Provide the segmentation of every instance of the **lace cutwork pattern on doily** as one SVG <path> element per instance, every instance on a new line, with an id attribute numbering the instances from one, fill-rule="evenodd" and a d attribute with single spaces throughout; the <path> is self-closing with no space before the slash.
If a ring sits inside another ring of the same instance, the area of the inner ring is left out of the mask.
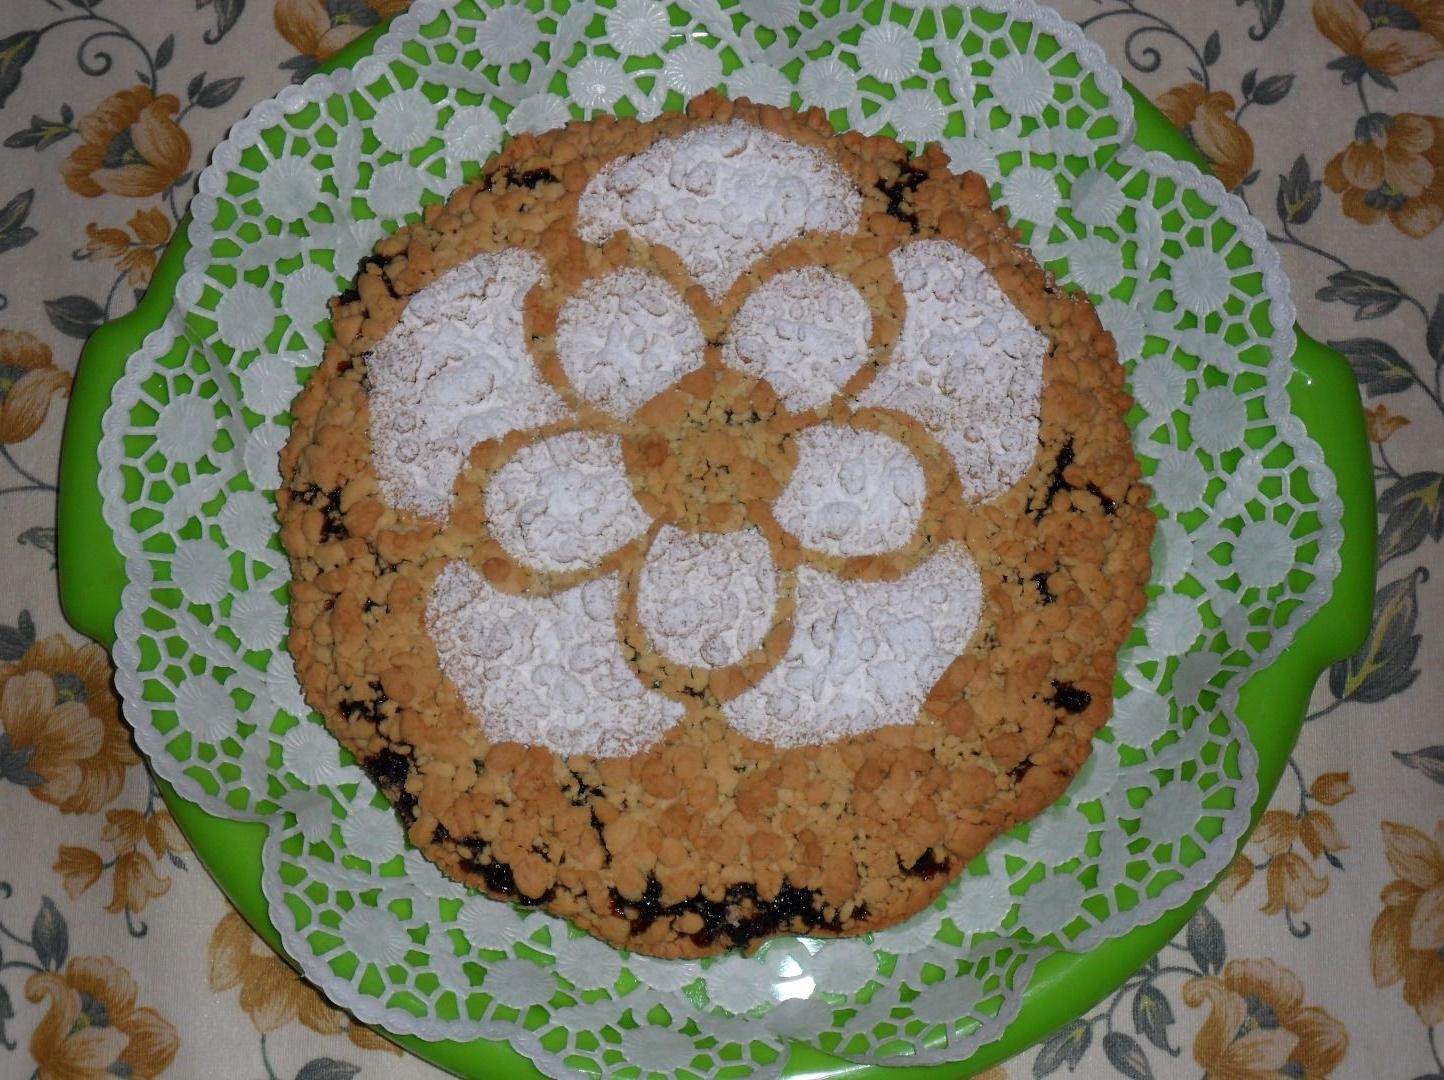
<path id="1" fill-rule="evenodd" d="M 1254 751 L 1234 712 L 1239 686 L 1273 659 L 1328 596 L 1338 567 L 1341 510 L 1332 475 L 1288 403 L 1293 311 L 1277 258 L 1241 203 L 1190 166 L 1131 147 L 1131 107 L 1118 75 L 1076 28 L 1028 0 L 886 7 L 878 23 L 807 0 L 574 2 L 562 9 L 419 0 L 353 69 L 316 77 L 256 107 L 217 149 L 193 203 L 187 264 L 166 322 L 130 360 L 106 417 L 101 453 L 105 513 L 128 567 L 114 659 L 128 717 L 157 770 L 209 813 L 266 824 L 262 877 L 273 923 L 308 976 L 363 1020 L 433 1039 L 503 1038 L 547 1070 L 688 1069 L 698 1075 L 778 1075 L 794 1037 L 857 1060 L 950 1061 L 997 1037 L 1016 1014 L 1034 965 L 1053 949 L 1088 949 L 1178 905 L 1227 864 L 1256 795 Z M 383 233 L 473 176 L 505 136 L 611 110 L 651 116 L 715 85 L 762 102 L 826 107 L 838 125 L 943 143 L 955 167 L 983 173 L 1043 263 L 1092 296 L 1128 367 L 1140 411 L 1134 440 L 1161 512 L 1151 606 L 1122 657 L 1117 713 L 1067 797 L 999 843 L 929 911 L 868 940 L 776 940 L 755 956 L 686 963 L 624 956 L 545 915 L 466 895 L 405 844 L 384 800 L 305 708 L 283 642 L 287 564 L 270 523 L 289 400 L 320 351 L 324 304 Z"/>

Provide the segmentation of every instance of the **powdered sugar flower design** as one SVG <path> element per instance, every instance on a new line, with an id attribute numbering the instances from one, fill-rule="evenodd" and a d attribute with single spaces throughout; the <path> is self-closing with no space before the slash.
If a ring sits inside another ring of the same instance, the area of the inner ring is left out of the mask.
<path id="1" fill-rule="evenodd" d="M 557 310 L 555 350 L 566 385 L 541 377 L 523 324 L 527 295 L 548 273 L 539 257 L 519 249 L 478 256 L 420 291 L 369 360 L 374 457 L 382 490 L 393 506 L 444 521 L 452 514 L 453 484 L 476 444 L 542 428 L 487 473 L 483 495 L 486 530 L 508 559 L 543 587 L 520 594 L 498 587 L 469 561 L 452 561 L 435 580 L 426 619 L 443 668 L 490 738 L 544 746 L 562 755 L 628 756 L 658 741 L 695 700 L 638 671 L 643 652 L 711 679 L 724 718 L 746 736 L 785 746 L 817 744 L 914 719 L 935 682 L 968 644 L 982 611 L 982 580 L 968 551 L 954 540 L 930 550 L 919 542 L 936 485 L 911 445 L 910 426 L 948 451 L 968 502 L 996 497 L 1023 477 L 1036 449 L 1045 340 L 1013 306 L 978 259 L 945 240 L 914 240 L 895 248 L 890 261 L 907 306 L 889 356 L 879 356 L 869 301 L 847 277 L 819 265 L 761 277 L 738 305 L 721 343 L 710 352 L 697 316 L 675 285 L 649 270 L 626 266 L 582 283 Z M 715 303 L 766 253 L 809 233 L 856 233 L 863 199 L 854 182 L 824 153 L 741 121 L 698 129 L 606 166 L 580 195 L 576 231 L 591 244 L 622 231 L 673 252 Z M 776 489 L 742 509 L 685 475 L 659 500 L 648 474 L 691 445 L 776 478 Z M 738 430 L 737 409 L 684 414 L 669 401 L 738 386 L 788 422 Z M 848 571 L 850 562 L 906 551 L 903 572 L 874 581 Z M 627 425 L 640 415 L 663 451 L 628 444 Z M 618 628 L 632 625 L 644 640 L 625 647 Z M 671 429 L 656 436 L 656 417 L 670 417 Z"/>

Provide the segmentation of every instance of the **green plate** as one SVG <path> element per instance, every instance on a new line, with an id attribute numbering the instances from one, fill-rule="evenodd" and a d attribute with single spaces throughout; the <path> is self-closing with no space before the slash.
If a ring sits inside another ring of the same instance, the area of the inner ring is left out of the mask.
<path id="1" fill-rule="evenodd" d="M 1288 762 L 1314 682 L 1328 665 L 1351 654 L 1362 642 L 1369 624 L 1374 584 L 1375 511 L 1370 461 L 1359 394 L 1349 364 L 1299 330 L 1289 391 L 1293 409 L 1322 449 L 1344 507 L 1341 564 L 1331 597 L 1276 660 L 1242 689 L 1237 708 L 1258 753 L 1258 798 L 1253 810 L 1254 822 L 1266 806 Z M 124 563 L 102 514 L 98 456 L 102 419 L 128 359 L 166 318 L 188 249 L 186 219 L 162 259 L 147 294 L 135 311 L 100 328 L 87 343 L 75 379 L 63 442 L 58 512 L 60 592 L 65 615 L 82 632 L 110 646 L 126 580 Z M 1002 1038 L 979 1049 L 966 1063 L 923 1068 L 886 1068 L 847 1063 L 809 1047 L 795 1046 L 785 1075 L 795 1077 L 914 1077 L 971 1075 L 1011 1057 L 1106 997 L 1179 931 L 1211 890 L 1211 885 L 1155 921 L 1084 953 L 1056 952 L 1038 964 L 1025 991 L 1023 1009 Z M 215 818 L 161 783 L 166 800 L 200 859 L 229 898 L 273 947 L 281 948 L 261 888 L 261 855 L 265 826 Z M 458 1042 L 392 1036 L 400 1045 L 434 1064 L 464 1076 L 540 1076 L 534 1065 L 504 1043 L 485 1040 Z M 1203 166 L 1194 149 L 1141 94 L 1129 87 L 1136 112 L 1138 144 Z M 336 55 L 323 70 L 348 66 L 371 52 L 380 27 Z"/>

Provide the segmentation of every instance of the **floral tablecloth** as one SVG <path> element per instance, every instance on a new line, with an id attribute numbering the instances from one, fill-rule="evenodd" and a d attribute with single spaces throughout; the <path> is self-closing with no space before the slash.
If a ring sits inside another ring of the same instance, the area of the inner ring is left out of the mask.
<path id="1" fill-rule="evenodd" d="M 1439 1027 L 1444 1021 L 1444 313 L 1444 0 L 1059 0 L 1126 74 L 1157 102 L 1266 224 L 1290 274 L 1301 325 L 1348 356 L 1365 393 L 1379 499 L 1379 577 L 1372 630 L 1364 650 L 1322 679 L 1289 772 L 1246 852 L 1186 932 L 1102 1006 L 989 1078 L 1071 1073 L 1088 1077 L 1444 1078 Z M 203 1076 L 312 1080 L 438 1075 L 332 1009 L 257 940 L 188 852 L 121 724 L 104 651 L 65 626 L 55 590 L 54 483 L 65 403 L 81 343 L 97 325 L 130 309 L 144 290 L 210 149 L 243 112 L 406 3 L 399 0 L 5 0 L 0 6 L 0 828 L 0 1075 L 39 1078 Z M 741 0 L 775 9 L 789 0 Z"/>

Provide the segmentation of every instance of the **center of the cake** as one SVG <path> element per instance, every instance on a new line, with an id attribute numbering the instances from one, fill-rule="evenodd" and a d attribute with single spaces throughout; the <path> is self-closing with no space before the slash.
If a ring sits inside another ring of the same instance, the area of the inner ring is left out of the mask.
<path id="1" fill-rule="evenodd" d="M 766 519 L 771 502 L 781 493 L 797 462 L 797 452 L 790 435 L 794 420 L 768 382 L 733 372 L 705 368 L 692 373 L 650 401 L 634 415 L 634 432 L 623 439 L 623 456 L 636 498 L 654 517 L 692 531 L 727 532 Z"/>

